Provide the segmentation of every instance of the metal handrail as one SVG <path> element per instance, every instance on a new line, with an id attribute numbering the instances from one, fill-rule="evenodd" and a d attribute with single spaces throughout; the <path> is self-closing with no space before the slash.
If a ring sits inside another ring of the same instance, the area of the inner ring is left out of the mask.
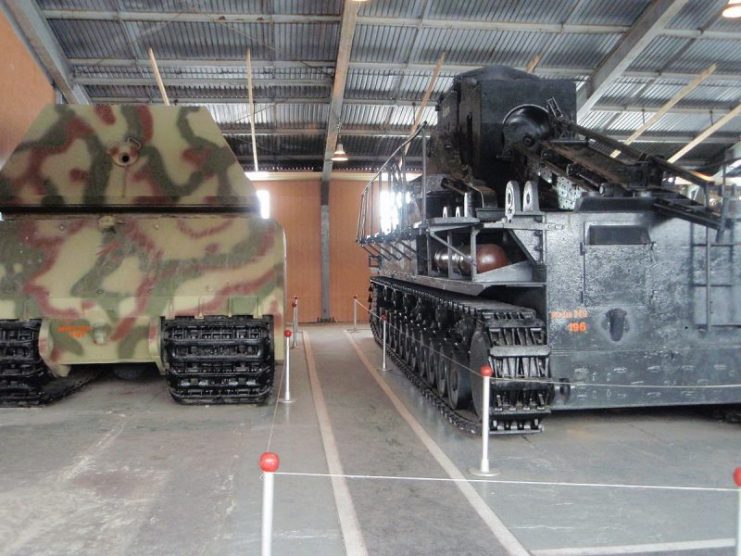
<path id="1" fill-rule="evenodd" d="M 377 179 L 381 182 L 383 181 L 383 174 L 391 165 L 395 163 L 398 156 L 413 140 L 422 135 L 423 139 L 426 139 L 427 122 L 424 122 L 417 130 L 401 143 L 385 161 L 367 183 L 361 194 L 361 202 L 360 211 L 358 217 L 356 242 L 361 243 L 366 236 L 367 214 L 368 210 L 373 211 L 373 198 L 369 196 L 369 189 L 373 187 Z M 426 153 L 423 151 L 423 174 L 426 174 Z M 401 155 L 402 163 L 399 169 L 402 176 L 404 175 L 404 154 Z M 371 235 L 373 228 L 373 212 L 371 212 Z M 426 176 L 422 178 L 425 180 Z"/>

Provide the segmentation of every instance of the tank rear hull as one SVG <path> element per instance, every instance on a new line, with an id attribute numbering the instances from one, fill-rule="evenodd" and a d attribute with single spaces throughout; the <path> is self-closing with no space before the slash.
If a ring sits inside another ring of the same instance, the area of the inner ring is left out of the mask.
<path id="1" fill-rule="evenodd" d="M 741 267 L 732 260 L 730 249 L 711 248 L 710 287 L 705 287 L 706 228 L 677 219 L 667 219 L 651 211 L 618 213 L 578 212 L 548 213 L 545 220 L 553 229 L 547 232 L 545 296 L 547 303 L 544 313 L 551 349 L 550 364 L 552 379 L 578 385 L 557 388 L 553 408 L 580 408 L 734 403 L 741 403 L 741 390 L 737 387 L 741 370 L 740 344 L 741 298 L 733 284 L 741 284 Z M 710 295 L 710 327 L 707 322 L 706 299 Z"/>
<path id="2" fill-rule="evenodd" d="M 166 366 L 161 355 L 161 321 L 186 316 L 195 317 L 248 315 L 257 319 L 270 316 L 274 337 L 281 337 L 285 299 L 284 276 L 284 232 L 275 222 L 246 214 L 123 214 L 99 215 L 13 215 L 0 222 L 0 320 L 42 320 L 38 343 L 41 357 L 56 376 L 65 376 L 73 364 L 155 362 L 164 373 Z M 283 359 L 283 342 L 275 342 L 275 359 Z"/>

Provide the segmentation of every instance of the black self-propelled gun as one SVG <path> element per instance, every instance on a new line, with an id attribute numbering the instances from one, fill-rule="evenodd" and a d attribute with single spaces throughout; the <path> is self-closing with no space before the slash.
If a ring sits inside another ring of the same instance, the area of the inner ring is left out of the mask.
<path id="1" fill-rule="evenodd" d="M 554 410 L 683 405 L 707 405 L 736 416 L 741 402 L 741 203 L 737 190 L 575 124 L 576 88 L 572 81 L 543 79 L 507 67 L 495 66 L 461 74 L 438 102 L 438 124 L 430 134 L 424 126 L 400 147 L 363 191 L 356 241 L 367 251 L 372 270 L 370 289 L 370 324 L 377 340 L 381 340 L 381 316 L 388 321 L 388 350 L 400 369 L 455 426 L 470 432 L 480 431 L 482 411 L 481 366 L 491 365 L 490 428 L 493 434 L 541 431 L 543 418 Z M 405 154 L 419 143 L 422 147 L 422 175 L 411 180 Z"/>

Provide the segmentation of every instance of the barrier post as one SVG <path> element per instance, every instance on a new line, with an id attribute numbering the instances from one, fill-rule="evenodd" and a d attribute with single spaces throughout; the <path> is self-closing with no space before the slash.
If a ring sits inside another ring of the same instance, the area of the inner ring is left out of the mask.
<path id="1" fill-rule="evenodd" d="M 292 333 L 290 329 L 286 329 L 284 332 L 285 340 L 285 352 L 284 375 L 285 381 L 284 396 L 277 401 L 286 404 L 291 404 L 294 400 L 291 399 L 290 386 L 290 340 Z"/>
<path id="2" fill-rule="evenodd" d="M 259 464 L 260 468 L 263 473 L 263 490 L 262 513 L 262 531 L 261 556 L 271 556 L 272 548 L 272 529 L 273 513 L 274 491 L 274 473 L 279 469 L 279 459 L 278 455 L 272 452 L 265 452 L 260 455 Z"/>
<path id="3" fill-rule="evenodd" d="M 477 476 L 494 476 L 499 473 L 490 469 L 488 450 L 489 436 L 490 408 L 490 383 L 493 372 L 490 365 L 483 365 L 480 369 L 480 374 L 482 378 L 482 384 L 483 388 L 482 395 L 482 454 L 479 468 L 469 468 L 470 473 Z"/>
<path id="4" fill-rule="evenodd" d="M 737 520 L 736 543 L 736 556 L 741 556 L 741 467 L 736 467 L 734 474 L 734 479 L 735 483 L 738 488 L 738 499 Z"/>
<path id="5" fill-rule="evenodd" d="M 353 295 L 353 327 L 352 331 L 354 332 L 358 332 L 357 325 L 357 311 L 358 299 L 357 295 Z"/>
<path id="6" fill-rule="evenodd" d="M 291 341 L 291 348 L 295 348 L 298 334 L 299 323 L 298 312 L 298 297 L 295 295 L 292 304 L 293 312 L 292 331 L 293 333 Z"/>
<path id="7" fill-rule="evenodd" d="M 387 355 L 386 351 L 387 337 L 387 316 L 385 313 L 381 315 L 382 325 L 382 352 L 383 350 L 382 359 L 382 363 L 381 372 L 387 372 Z"/>

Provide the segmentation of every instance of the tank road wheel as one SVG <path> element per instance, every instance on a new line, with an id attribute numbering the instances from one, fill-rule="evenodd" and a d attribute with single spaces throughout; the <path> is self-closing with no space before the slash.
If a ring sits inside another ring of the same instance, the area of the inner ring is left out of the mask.
<path id="1" fill-rule="evenodd" d="M 408 350 L 408 333 L 409 325 L 405 322 L 400 323 L 399 351 L 399 355 L 403 361 L 406 361 Z"/>
<path id="2" fill-rule="evenodd" d="M 388 338 L 387 336 L 388 346 L 391 351 L 396 351 L 397 339 L 395 331 L 397 330 L 397 316 L 395 312 L 390 312 L 387 326 L 387 330 Z"/>
<path id="3" fill-rule="evenodd" d="M 479 373 L 481 366 L 490 364 L 490 360 L 489 356 L 491 344 L 488 334 L 485 330 L 479 328 L 474 334 L 471 341 L 470 356 L 470 366 L 474 373 Z M 482 378 L 476 374 L 472 374 L 471 390 L 475 412 L 479 418 L 482 414 Z"/>
<path id="4" fill-rule="evenodd" d="M 420 338 L 421 334 L 416 325 L 410 325 L 409 330 L 409 342 L 407 362 L 414 373 L 419 374 Z"/>
<path id="5" fill-rule="evenodd" d="M 393 320 L 393 329 L 391 330 L 391 334 L 393 338 L 393 350 L 398 356 L 401 352 L 403 340 L 403 323 L 401 315 L 397 313 Z"/>
<path id="6" fill-rule="evenodd" d="M 426 382 L 433 390 L 436 388 L 437 370 L 439 366 L 439 357 L 440 345 L 439 340 L 433 338 L 428 341 L 428 352 L 427 365 Z"/>
<path id="7" fill-rule="evenodd" d="M 419 373 L 425 382 L 427 382 L 427 377 L 429 369 L 429 354 L 430 356 L 429 342 L 427 338 L 421 335 L 418 353 L 418 365 Z"/>
<path id="8" fill-rule="evenodd" d="M 438 344 L 438 348 L 440 352 L 437 359 L 438 363 L 436 370 L 436 383 L 438 395 L 444 398 L 447 397 L 449 371 L 451 366 L 452 353 L 452 349 L 441 340 Z"/>
<path id="9" fill-rule="evenodd" d="M 470 373 L 467 367 L 468 363 L 468 358 L 466 353 L 461 350 L 454 350 L 448 376 L 448 401 L 452 409 L 460 409 L 465 407 L 469 404 L 471 397 L 471 386 Z"/>
<path id="10" fill-rule="evenodd" d="M 410 342 L 409 339 L 410 330 L 410 326 L 408 322 L 405 322 L 401 327 L 401 357 L 404 362 L 408 362 L 408 358 Z"/>

